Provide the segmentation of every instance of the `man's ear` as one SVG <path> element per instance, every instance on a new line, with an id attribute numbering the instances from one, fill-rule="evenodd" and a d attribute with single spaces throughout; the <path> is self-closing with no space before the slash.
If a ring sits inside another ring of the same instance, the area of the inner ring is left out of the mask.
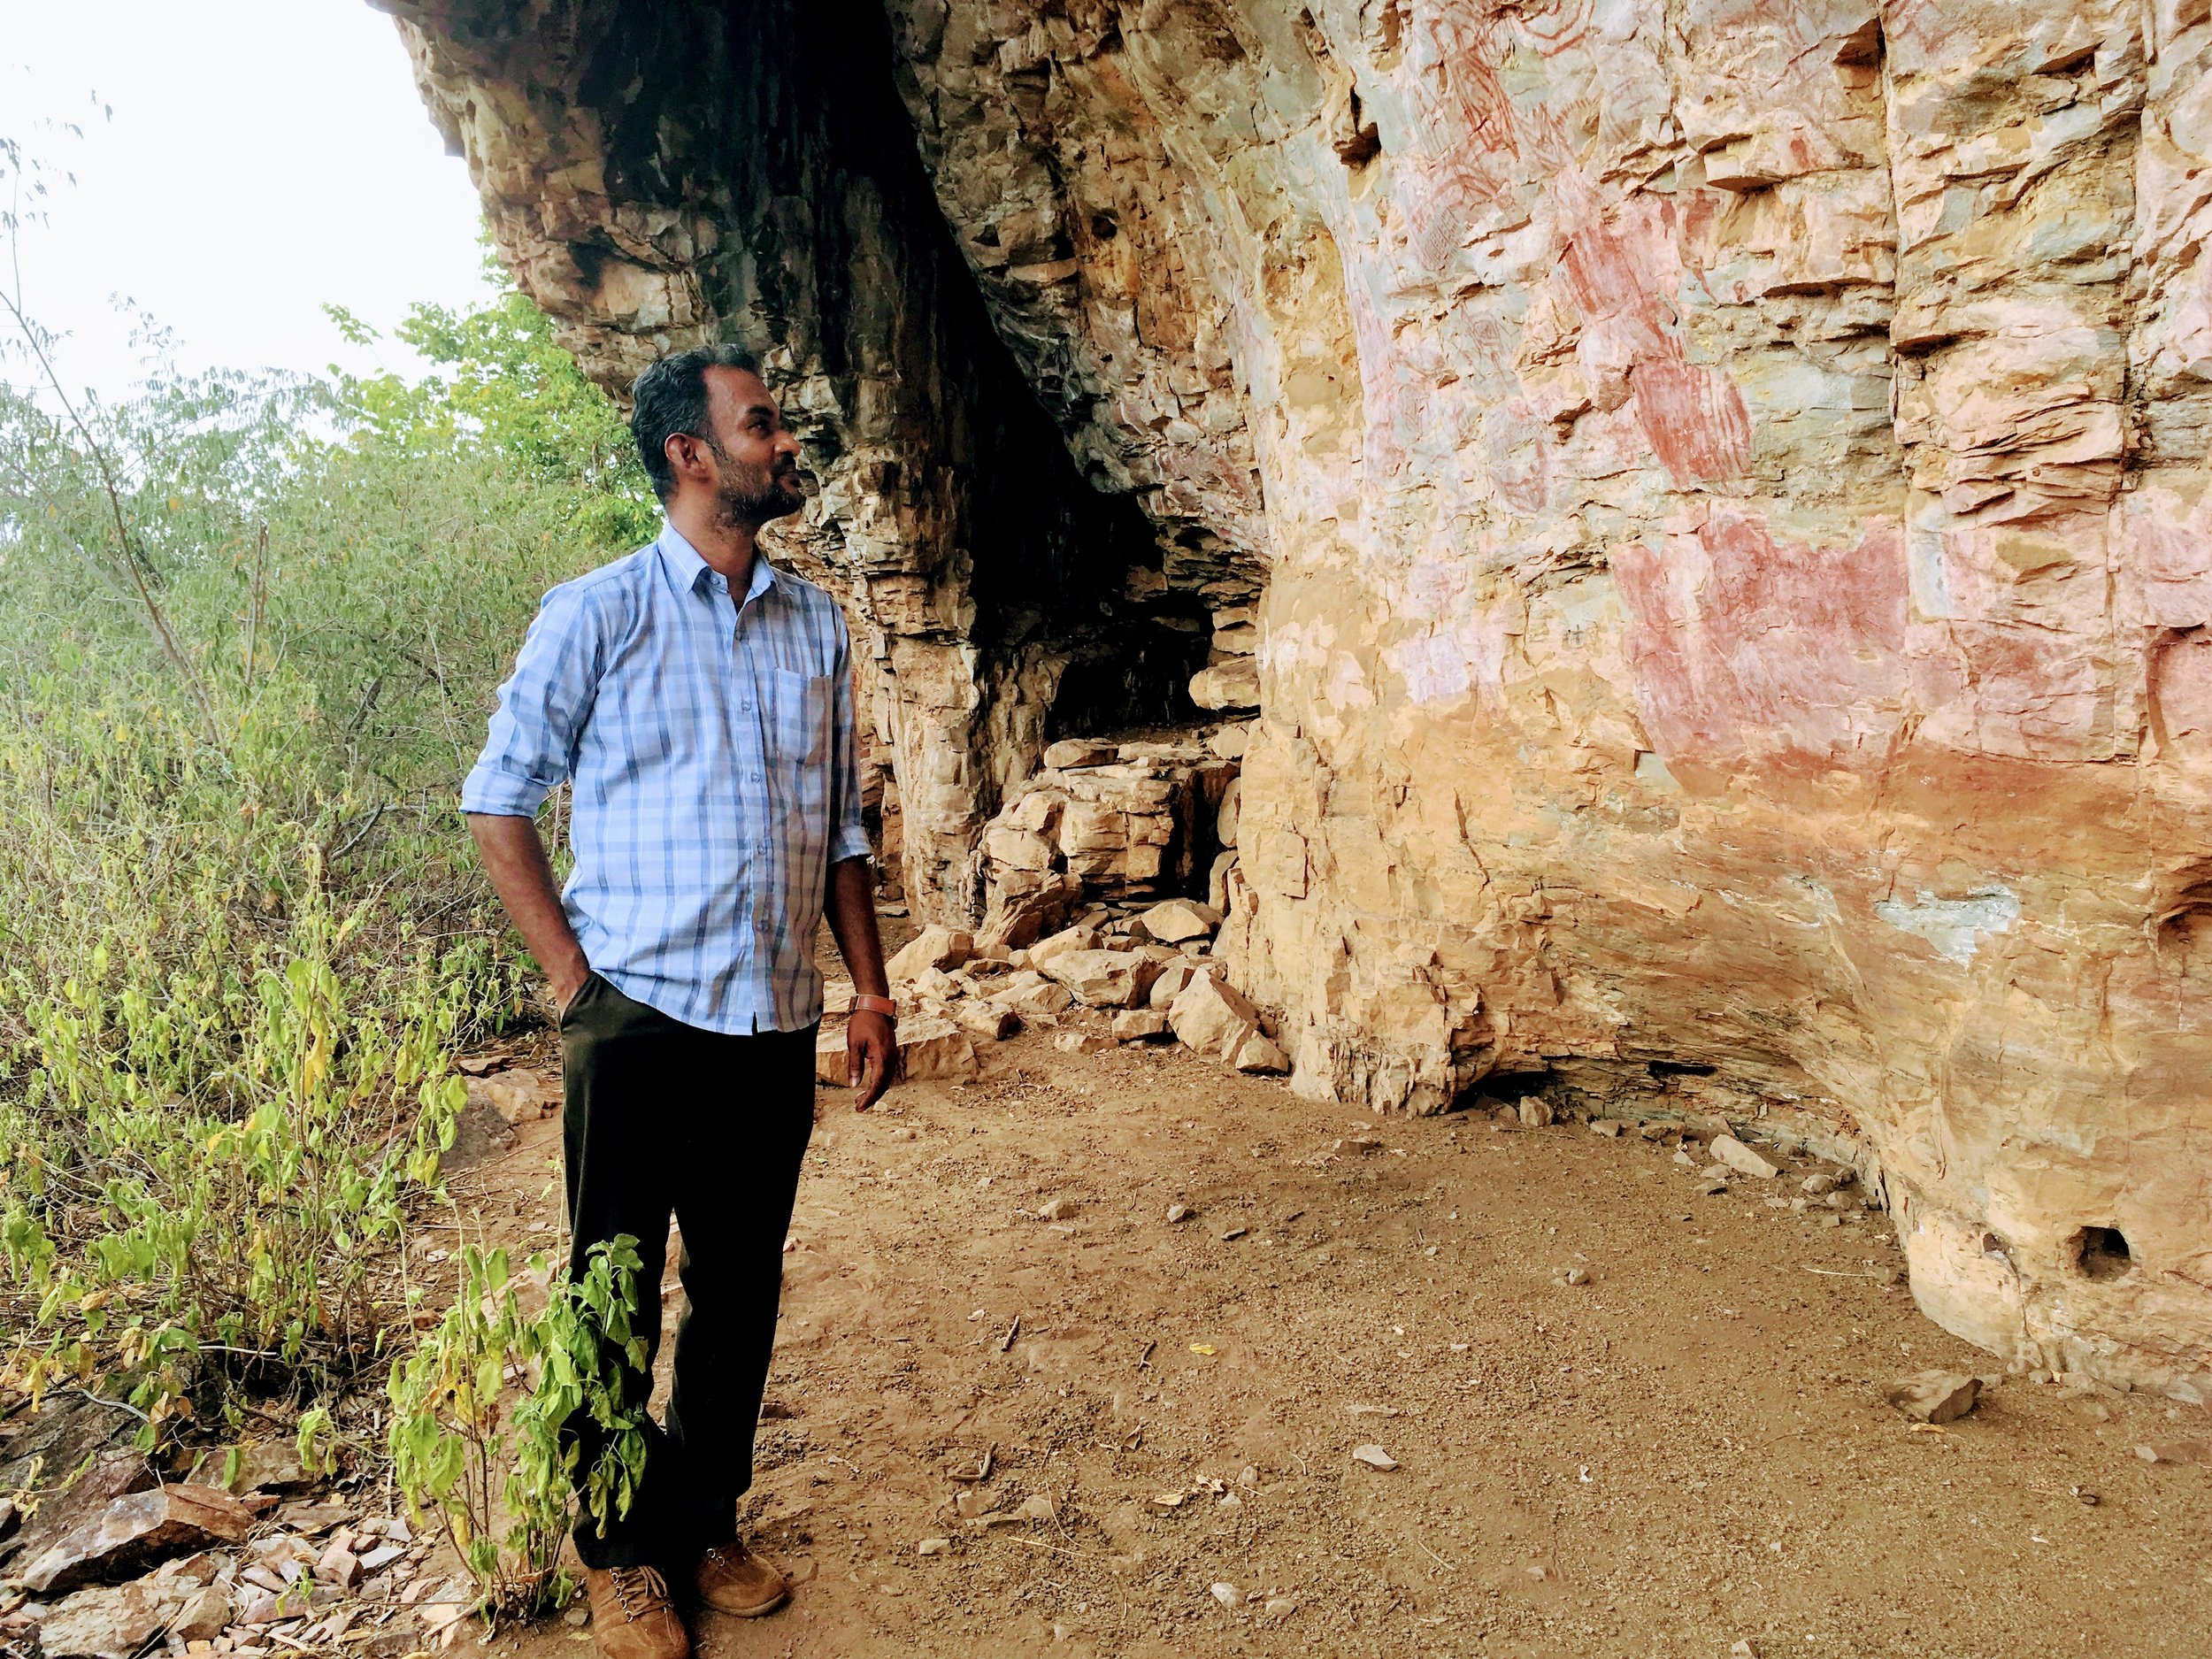
<path id="1" fill-rule="evenodd" d="M 672 433 L 664 440 L 664 452 L 672 470 L 680 475 L 688 467 L 697 464 L 698 441 L 694 434 Z"/>

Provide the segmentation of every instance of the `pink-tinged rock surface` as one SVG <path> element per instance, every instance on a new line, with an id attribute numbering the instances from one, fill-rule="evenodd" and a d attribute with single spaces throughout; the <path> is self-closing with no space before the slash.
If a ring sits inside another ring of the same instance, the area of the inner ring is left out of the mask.
<path id="1" fill-rule="evenodd" d="M 1300 1089 L 1389 1110 L 1438 1110 L 1490 1073 L 1536 1071 L 1847 1154 L 1886 1196 L 1929 1313 L 2005 1356 L 2198 1395 L 2212 1386 L 2212 1174 L 2193 1149 L 2212 1125 L 2212 26 L 2201 4 L 2109 0 L 856 0 L 727 8 L 622 0 L 406 0 L 396 7 L 434 110 L 470 157 L 504 252 L 610 385 L 668 345 L 727 335 L 764 347 L 822 488 L 793 552 L 850 601 L 918 904 L 942 921 L 979 921 L 993 870 L 1060 871 L 1042 830 L 1009 818 L 1048 740 L 1200 715 L 1159 686 L 1194 676 L 1210 707 L 1256 695 L 1218 950 L 1277 1029 Z"/>

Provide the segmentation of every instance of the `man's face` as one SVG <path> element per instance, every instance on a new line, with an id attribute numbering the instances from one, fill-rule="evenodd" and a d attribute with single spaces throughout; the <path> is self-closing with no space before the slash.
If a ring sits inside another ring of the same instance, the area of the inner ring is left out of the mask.
<path id="1" fill-rule="evenodd" d="M 717 477 L 718 516 L 725 525 L 754 528 L 802 509 L 806 502 L 797 467 L 798 440 L 784 425 L 772 396 L 758 377 L 743 370 L 715 367 L 706 371 L 710 436 L 707 455 Z"/>

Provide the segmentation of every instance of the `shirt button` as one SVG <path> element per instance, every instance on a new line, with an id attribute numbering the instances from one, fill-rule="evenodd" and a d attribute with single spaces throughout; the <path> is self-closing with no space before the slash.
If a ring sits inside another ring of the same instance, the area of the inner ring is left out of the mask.
<path id="1" fill-rule="evenodd" d="M 741 700 L 738 705 L 740 712 L 750 712 L 753 705 L 749 700 Z"/>

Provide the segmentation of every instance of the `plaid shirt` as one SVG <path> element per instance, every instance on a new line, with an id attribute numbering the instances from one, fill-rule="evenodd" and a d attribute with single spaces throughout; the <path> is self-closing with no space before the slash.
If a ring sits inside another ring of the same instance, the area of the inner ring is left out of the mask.
<path id="1" fill-rule="evenodd" d="M 695 1027 L 724 1033 L 801 1029 L 821 1017 L 821 979 L 812 953 L 832 864 L 872 851 L 860 819 L 848 630 L 837 603 L 823 590 L 757 557 L 742 599 L 670 525 L 655 543 L 548 593 L 500 695 L 486 747 L 463 787 L 465 812 L 530 818 L 558 783 L 572 781 L 573 867 L 563 904 L 591 966 L 626 995 Z"/>

